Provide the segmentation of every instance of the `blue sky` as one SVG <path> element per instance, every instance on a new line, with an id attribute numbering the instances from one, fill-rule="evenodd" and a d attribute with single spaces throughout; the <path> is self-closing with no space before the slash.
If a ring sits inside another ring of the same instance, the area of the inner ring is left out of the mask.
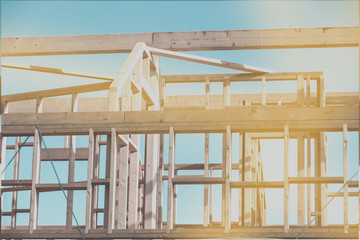
<path id="1" fill-rule="evenodd" d="M 357 26 L 359 22 L 359 12 L 358 1 L 201 1 L 197 2 L 185 1 L 134 2 L 118 1 L 56 1 L 1 1 L 1 37 L 85 34 L 205 30 L 258 29 L 276 28 Z M 322 49 L 241 50 L 237 51 L 214 51 L 192 52 L 193 54 L 262 67 L 279 71 L 324 71 L 326 91 L 359 91 L 359 48 L 328 48 Z M 128 54 L 102 54 L 96 55 L 52 56 L 34 57 L 10 57 L 1 59 L 5 62 L 54 67 L 85 72 L 115 75 Z M 96 82 L 92 80 L 7 69 L 2 69 L 2 94 L 7 94 L 83 84 Z M 202 186 L 194 186 L 187 190 L 179 186 L 178 223 L 202 223 Z M 60 192 L 40 194 L 39 224 L 64 224 L 65 201 Z M 176 162 L 203 162 L 203 134 L 189 136 L 177 135 L 177 143 Z M 169 59 L 161 58 L 162 74 L 201 73 L 215 73 L 236 72 L 219 68 Z M 328 139 L 328 171 L 330 176 L 339 176 L 342 172 L 342 135 L 338 133 L 330 133 Z M 270 144 L 262 140 L 263 161 L 270 171 L 276 171 L 272 166 L 276 165 L 278 169 L 282 169 L 283 146 L 281 141 Z M 268 224 L 282 224 L 282 198 L 276 198 L 282 190 L 268 190 Z M 204 86 L 200 84 L 181 86 L 173 84 L 167 86 L 167 95 L 187 94 L 204 94 Z M 349 140 L 350 175 L 357 169 L 358 149 L 358 133 L 350 133 Z M 79 222 L 83 223 L 85 192 L 79 190 L 75 207 Z M 210 140 L 214 148 L 211 161 L 220 161 L 221 136 L 214 134 Z M 245 92 L 250 93 L 260 92 L 260 86 L 240 85 L 232 84 L 232 94 Z M 270 83 L 266 92 L 295 92 L 295 86 Z M 56 181 L 49 165 L 42 163 L 42 181 Z M 329 223 L 342 222 L 342 208 L 332 207 L 333 214 L 329 216 Z M 82 162 L 77 164 L 76 175 L 77 180 L 84 180 L 87 164 Z M 290 212 L 290 224 L 296 223 L 296 199 L 291 199 Z M 63 180 L 67 180 L 66 163 L 56 163 Z M 63 139 L 55 137 L 48 140 L 50 145 L 59 147 L 63 143 Z M 211 93 L 222 93 L 222 85 L 213 84 Z M 296 160 L 296 142 L 291 141 L 292 154 L 291 159 Z M 358 211 L 350 211 L 350 222 L 355 222 Z M 20 177 L 29 178 L 30 170 L 26 167 Z M 19 217 L 19 223 L 26 224 L 27 215 Z M 85 148 L 87 143 L 85 137 L 77 142 Z M 219 208 L 214 209 L 215 219 L 219 220 Z M 54 203 L 52 199 L 56 199 L 57 209 L 46 202 Z M 23 165 L 28 163 L 25 152 L 20 156 L 24 156 Z M 23 200 L 19 208 L 26 207 L 27 201 Z M 7 178 L 12 176 L 12 170 L 6 173 Z M 351 207 L 358 207 L 351 198 Z M 336 199 L 339 207 L 342 203 L 341 199 Z M 220 204 L 220 200 L 214 199 L 214 204 Z M 234 147 L 238 136 L 234 134 Z M 29 198 L 25 192 L 21 199 Z M 237 160 L 235 150 L 233 162 Z M 8 202 L 4 204 L 4 208 L 10 206 Z M 291 167 L 292 175 L 296 168 Z M 266 180 L 272 180 L 270 174 Z M 293 194 L 297 189 L 291 188 Z"/>

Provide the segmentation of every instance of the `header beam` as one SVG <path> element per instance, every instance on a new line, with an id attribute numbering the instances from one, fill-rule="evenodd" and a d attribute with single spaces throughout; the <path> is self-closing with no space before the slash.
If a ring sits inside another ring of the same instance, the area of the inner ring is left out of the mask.
<path id="1" fill-rule="evenodd" d="M 53 55 L 88 54 L 121 53 L 130 53 L 137 42 L 145 42 L 148 46 L 175 51 L 229 50 L 256 49 L 310 48 L 337 47 L 358 47 L 360 43 L 360 27 L 335 27 L 333 28 L 300 28 L 278 29 L 245 30 L 172 32 L 136 33 L 103 34 L 83 35 L 44 36 L 24 37 L 12 37 L 2 38 L 1 57 L 18 56 Z"/>

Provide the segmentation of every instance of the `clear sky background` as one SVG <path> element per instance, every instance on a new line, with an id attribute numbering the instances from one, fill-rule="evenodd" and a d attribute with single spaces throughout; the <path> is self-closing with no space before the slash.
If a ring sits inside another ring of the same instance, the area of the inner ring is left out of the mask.
<path id="1" fill-rule="evenodd" d="M 196 2 L 186 1 L 144 1 L 127 2 L 123 1 L 37 1 L 1 1 L 1 37 L 86 34 L 148 32 L 211 30 L 259 29 L 357 26 L 359 22 L 359 10 L 358 1 L 203 1 Z M 358 91 L 359 85 L 359 52 L 358 48 L 328 48 L 321 49 L 242 50 L 230 51 L 212 51 L 190 52 L 196 55 L 209 57 L 272 69 L 277 72 L 294 71 L 324 71 L 326 92 L 343 92 Z M 25 57 L 13 57 L 1 58 L 2 62 L 36 65 L 101 74 L 115 75 L 128 54 L 100 54 L 90 55 Z M 31 91 L 97 82 L 93 80 L 8 69 L 2 69 L 2 95 Z M 203 186 L 179 186 L 177 223 L 202 223 Z M 262 140 L 261 145 L 265 180 L 283 180 L 283 141 L 274 141 Z M 66 203 L 60 192 L 40 194 L 39 225 L 64 224 Z M 200 163 L 204 161 L 204 134 L 177 135 L 176 163 Z M 160 58 L 162 74 L 209 73 L 227 73 L 235 71 L 165 58 Z M 342 133 L 328 133 L 328 176 L 342 176 Z M 267 224 L 283 224 L 283 197 L 282 190 L 267 190 Z M 166 94 L 171 95 L 194 94 L 204 94 L 205 88 L 203 84 L 182 85 L 168 84 Z M 349 136 L 349 177 L 357 170 L 358 148 L 358 133 L 352 132 Z M 328 223 L 343 223 L 342 198 L 337 198 L 329 207 Z M 221 135 L 215 134 L 210 136 L 210 162 L 221 162 Z M 75 211 L 80 223 L 84 225 L 85 209 L 85 191 L 78 191 L 75 195 Z M 31 178 L 30 149 L 24 148 L 21 153 L 20 166 L 27 166 L 20 173 L 20 178 L 27 179 Z M 230 93 L 261 93 L 260 84 L 232 84 Z M 267 85 L 267 93 L 296 92 L 296 84 L 279 84 L 272 82 Z M 42 163 L 41 182 L 57 182 L 48 163 Z M 296 224 L 296 188 L 292 187 L 290 199 L 290 224 Z M 290 144 L 291 155 L 290 176 L 296 176 L 296 141 L 292 140 Z M 86 180 L 86 162 L 76 163 L 76 179 L 80 181 Z M 350 198 L 350 223 L 358 222 L 356 198 Z M 29 192 L 19 194 L 19 208 L 29 208 Z M 220 221 L 220 197 L 214 197 L 214 221 Z M 55 163 L 63 181 L 67 182 L 66 163 Z M 238 161 L 237 149 L 238 135 L 233 133 L 233 163 Z M 48 140 L 50 147 L 60 147 L 63 143 L 63 138 L 53 137 Z M 222 93 L 222 84 L 211 84 L 211 94 Z M 237 219 L 236 194 L 234 192 L 232 221 Z M 5 194 L 4 210 L 11 208 L 10 194 Z M 18 224 L 28 224 L 28 213 L 18 217 Z M 79 137 L 78 147 L 87 147 L 87 137 Z M 11 167 L 6 173 L 6 178 L 12 177 Z M 215 188 L 215 196 L 220 195 L 220 188 Z M 335 191 L 341 186 L 333 186 L 328 190 Z M 4 217 L 4 223 L 9 223 L 9 218 Z M 12 152 L 8 151 L 8 161 Z"/>

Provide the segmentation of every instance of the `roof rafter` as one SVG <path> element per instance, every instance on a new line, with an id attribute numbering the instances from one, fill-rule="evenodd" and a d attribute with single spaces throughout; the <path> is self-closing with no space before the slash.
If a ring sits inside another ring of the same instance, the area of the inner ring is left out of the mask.
<path id="1" fill-rule="evenodd" d="M 150 47 L 148 47 L 151 52 L 156 55 L 182 60 L 199 63 L 209 65 L 226 68 L 243 71 L 255 73 L 259 73 L 272 72 L 272 70 L 270 70 L 258 67 L 236 63 L 219 60 L 205 57 L 192 55 L 184 53 L 177 52 L 166 50 Z"/>
<path id="2" fill-rule="evenodd" d="M 75 71 L 72 71 L 55 68 L 44 67 L 40 66 L 26 65 L 14 64 L 4 63 L 0 65 L 2 66 L 0 67 L 9 68 L 23 70 L 34 71 L 46 73 L 58 74 L 79 77 L 90 78 L 100 80 L 112 81 L 115 77 L 98 74 L 88 73 L 83 73 Z"/>

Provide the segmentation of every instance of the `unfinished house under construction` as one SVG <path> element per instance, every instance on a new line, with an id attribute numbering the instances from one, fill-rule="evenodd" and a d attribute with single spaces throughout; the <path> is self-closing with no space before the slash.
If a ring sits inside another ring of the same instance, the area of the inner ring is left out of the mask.
<path id="1" fill-rule="evenodd" d="M 266 69 L 187 54 L 179 51 L 343 47 L 360 47 L 360 27 L 338 28 L 283 29 L 127 34 L 29 37 L 4 38 L 2 42 L 2 56 L 60 55 L 75 54 L 130 53 L 115 77 L 75 72 L 68 70 L 25 65 L 3 64 L 3 68 L 12 68 L 21 71 L 35 71 L 99 79 L 100 83 L 2 96 L 1 135 L 1 172 L 6 166 L 5 158 L 12 160 L 13 179 L 2 179 L 0 187 L 2 199 L 5 194 L 11 194 L 11 211 L 1 211 L 1 219 L 10 218 L 10 225 L 1 225 L 1 239 L 150 239 L 239 238 L 308 238 L 357 239 L 359 230 L 358 224 L 349 224 L 348 198 L 359 197 L 357 177 L 351 179 L 348 173 L 348 131 L 359 131 L 359 92 L 325 92 L 326 81 L 322 72 L 272 72 Z M 178 185 L 202 185 L 204 190 L 203 225 L 176 224 Z M 66 226 L 38 226 L 39 194 L 52 191 L 67 192 Z M 284 181 L 264 181 L 260 144 L 260 139 L 284 139 Z M 162 75 L 158 56 L 178 59 L 241 71 L 237 74 Z M 175 142 L 177 134 L 204 133 L 205 158 L 189 164 L 177 164 Z M 343 136 L 343 175 L 335 177 L 327 176 L 327 132 L 341 132 Z M 284 225 L 266 225 L 266 187 L 283 189 Z M 42 161 L 68 161 L 68 182 L 56 183 L 40 182 Z M 205 94 L 193 96 L 165 96 L 166 83 L 196 83 L 205 84 Z M 326 204 L 333 196 L 344 200 L 344 223 L 339 225 L 328 225 Z M 72 216 L 75 191 L 86 191 L 86 211 L 85 224 L 78 225 Z M 212 132 L 222 134 L 222 164 L 209 164 L 209 136 Z M 297 93 L 266 94 L 266 85 L 272 81 L 295 81 L 297 86 Z M 231 82 L 261 82 L 261 94 L 230 94 Z M 19 159 L 24 148 L 31 148 L 32 156 L 31 179 L 19 179 Z M 289 189 L 292 184 L 297 187 L 297 224 L 289 225 Z M 87 161 L 87 180 L 78 182 L 73 179 L 76 161 Z M 49 136 L 64 136 L 65 142 L 56 148 L 48 148 L 44 139 Z M 230 217 L 234 211 L 231 207 L 232 189 L 238 193 L 238 221 L 232 221 Z M 18 208 L 20 191 L 30 191 L 29 209 Z M 233 163 L 232 156 L 234 134 L 239 136 L 239 162 Z M 215 82 L 223 83 L 223 95 L 210 95 L 210 84 Z M 289 158 L 289 139 L 297 139 L 297 159 Z M 221 205 L 214 206 L 212 188 L 217 185 L 221 187 Z M 106 90 L 108 97 L 78 97 L 78 94 Z M 87 147 L 78 148 L 75 141 L 80 134 L 88 137 Z M 27 214 L 29 220 L 27 225 L 18 226 L 16 220 L 19 214 Z M 327 191 L 330 184 L 345 184 L 339 193 Z M 289 164 L 292 160 L 297 168 L 297 177 L 289 177 Z M 145 152 L 143 160 L 140 151 L 140 134 L 145 134 Z M 213 208 L 221 208 L 221 221 L 213 221 Z M 179 173 L 189 170 L 203 170 L 203 175 L 184 175 Z M 100 169 L 101 151 L 105 154 L 105 167 Z M 234 171 L 238 173 L 238 179 L 231 179 Z M 99 199 L 103 199 L 103 207 L 98 206 Z M 163 154 L 168 150 L 168 160 Z M 163 208 L 163 198 L 168 203 Z M 312 82 L 317 88 L 310 88 Z"/>

